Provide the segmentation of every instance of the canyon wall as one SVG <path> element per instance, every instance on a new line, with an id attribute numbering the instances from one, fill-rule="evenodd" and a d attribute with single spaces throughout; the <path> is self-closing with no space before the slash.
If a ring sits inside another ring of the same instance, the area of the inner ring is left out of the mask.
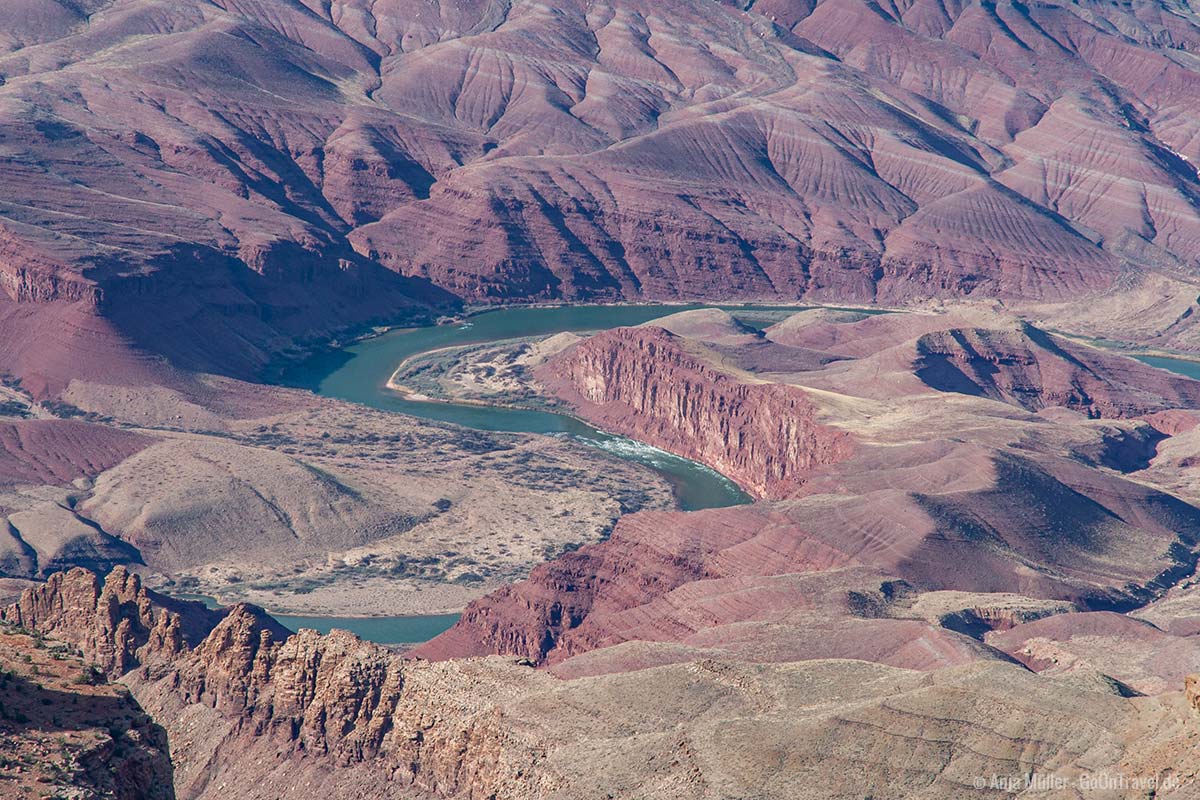
<path id="1" fill-rule="evenodd" d="M 13 306 L 69 305 L 111 321 L 125 341 L 186 367 L 243 376 L 313 336 L 453 306 L 455 300 L 784 299 L 901 303 L 933 297 L 997 297 L 1029 303 L 1110 294 L 1109 313 L 1149 307 L 1148 295 L 1128 296 L 1157 281 L 1171 311 L 1155 310 L 1153 327 L 1191 330 L 1196 292 L 1187 285 L 1200 235 L 1197 129 L 1195 67 L 1175 55 L 1200 41 L 1196 21 L 1157 4 L 1049 3 L 1018 7 L 920 2 L 884 13 L 859 0 L 823 0 L 791 6 L 678 0 L 666 15 L 650 0 L 621 0 L 606 7 L 570 0 L 549 15 L 538 3 L 468 3 L 431 13 L 426 2 L 391 0 L 336 14 L 320 3 L 248 4 L 130 0 L 72 6 L 32 0 L 7 8 L 0 32 L 0 137 L 12 151 L 4 162 L 6 201 L 0 211 L 0 327 Z M 1062 163 L 1061 187 L 1050 193 L 1043 175 Z"/>
<path id="2" fill-rule="evenodd" d="M 973 328 L 954 315 L 890 314 L 865 318 L 809 311 L 756 335 L 734 329 L 713 314 L 682 313 L 659 322 L 707 340 L 675 335 L 656 325 L 609 331 L 579 342 L 549 359 L 534 373 L 544 386 L 595 424 L 702 461 L 729 474 L 766 502 L 731 509 L 626 515 L 606 542 L 586 546 L 531 571 L 529 578 L 469 604 L 456 627 L 415 651 L 432 660 L 506 652 L 575 676 L 722 651 L 757 661 L 807 656 L 858 657 L 913 668 L 979 656 L 942 632 L 876 621 L 864 626 L 861 598 L 896 580 L 919 591 L 1001 592 L 1092 609 L 1127 610 L 1152 601 L 1196 567 L 1200 514 L 1190 494 L 1175 496 L 1132 475 L 1151 467 L 1170 431 L 1190 431 L 1185 412 L 1156 413 L 1157 409 L 1195 406 L 1200 384 L 1127 358 L 1063 340 L 1002 315 L 982 315 Z M 808 390 L 767 380 L 792 373 L 814 396 L 843 398 L 828 411 L 855 436 L 820 422 Z M 809 625 L 837 626 L 840 635 L 822 640 L 794 621 L 801 615 Z M 925 661 L 903 646 L 921 640 Z"/>
<path id="3" fill-rule="evenodd" d="M 853 450 L 850 434 L 817 422 L 818 410 L 802 389 L 794 387 L 739 379 L 723 372 L 679 338 L 660 328 L 646 327 L 606 331 L 562 353 L 540 368 L 536 376 L 554 393 L 571 405 L 581 417 L 608 431 L 617 432 L 702 463 L 733 479 L 755 498 L 783 498 L 796 490 L 812 470 L 847 458 Z"/>
<path id="4" fill-rule="evenodd" d="M 93 574 L 76 570 L 27 594 L 4 614 L 93 653 L 120 650 L 140 660 L 121 680 L 169 736 L 176 796 L 199 800 L 300 800 L 317 796 L 338 800 L 377 796 L 512 800 L 676 797 L 691 800 L 721 794 L 779 800 L 795 796 L 795 780 L 820 780 L 814 797 L 846 797 L 869 788 L 874 796 L 895 800 L 920 794 L 938 800 L 962 797 L 962 786 L 974 774 L 1004 774 L 1014 761 L 1030 768 L 1112 770 L 1131 776 L 1157 775 L 1166 766 L 1196 759 L 1195 714 L 1182 706 L 1182 691 L 1134 703 L 1106 686 L 1042 679 L 1016 665 L 993 660 L 925 673 L 847 660 L 754 666 L 703 659 L 628 673 L 564 681 L 497 656 L 435 664 L 406 660 L 343 632 L 289 635 L 273 632 L 251 606 L 229 608 L 195 648 L 144 644 L 133 649 L 109 623 L 112 603 L 140 619 L 157 600 L 121 571 L 102 582 Z M 1013 730 L 1037 730 L 1036 741 L 1012 734 Z M 847 774 L 823 767 L 835 759 Z"/>
<path id="5" fill-rule="evenodd" d="M 141 664 L 168 661 L 184 653 L 189 645 L 198 643 L 221 617 L 197 603 L 183 603 L 146 591 L 138 577 L 118 565 L 103 580 L 91 571 L 79 568 L 53 574 L 45 583 L 25 591 L 16 603 L 0 611 L 0 621 L 57 637 L 75 644 L 87 659 L 116 678 Z"/>
<path id="6" fill-rule="evenodd" d="M 795 796 L 796 781 L 814 781 L 814 797 L 874 796 L 894 800 L 921 795 L 936 800 L 958 799 L 973 775 L 1005 775 L 1013 763 L 1039 770 L 1149 776 L 1197 759 L 1196 719 L 1178 689 L 1161 697 L 1128 699 L 1109 683 L 1045 680 L 1012 663 L 990 660 L 924 673 L 853 660 L 757 665 L 704 658 L 632 672 L 565 681 L 498 656 L 434 664 L 403 659 L 345 633 L 277 635 L 250 606 L 230 608 L 195 648 L 149 645 L 129 649 L 105 610 L 113 603 L 140 618 L 156 598 L 120 571 L 105 581 L 78 569 L 26 595 L 4 613 L 90 652 L 135 652 L 140 662 L 121 678 L 148 715 L 164 727 L 169 738 L 175 796 L 192 800 L 293 800 L 380 797 L 534 800 L 674 797 L 697 800 L 714 794 L 782 800 Z M 156 792 L 130 795 L 169 798 L 160 769 Z M 1012 731 L 1036 730 L 1035 739 Z M 1185 775 L 1184 793 L 1195 780 Z"/>
<path id="7" fill-rule="evenodd" d="M 339 797 L 394 791 L 396 785 L 409 786 L 415 795 L 540 797 L 542 777 L 532 772 L 538 750 L 498 718 L 494 700 L 546 685 L 552 679 L 500 660 L 458 665 L 424 665 L 404 660 L 342 631 L 325 637 L 309 630 L 293 636 L 254 606 L 240 605 L 214 613 L 197 604 L 174 601 L 143 589 L 137 577 L 118 567 L 105 580 L 79 567 L 26 591 L 17 603 L 0 612 L 0 620 L 71 643 L 112 677 L 124 679 L 148 713 L 163 723 L 171 739 L 177 792 L 189 798 L 227 796 L 228 780 L 239 786 L 238 797 L 304 797 L 329 766 L 347 767 Z M 290 761 L 294 786 L 253 785 L 265 776 L 262 759 Z M 353 766 L 371 762 L 370 771 L 356 772 Z"/>

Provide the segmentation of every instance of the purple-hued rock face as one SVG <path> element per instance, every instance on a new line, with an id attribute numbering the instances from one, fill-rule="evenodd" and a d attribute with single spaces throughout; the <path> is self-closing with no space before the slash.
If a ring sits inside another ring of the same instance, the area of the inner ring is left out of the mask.
<path id="1" fill-rule="evenodd" d="M 1130 477 L 1153 465 L 1164 438 L 1189 432 L 1200 383 L 997 316 L 898 314 L 861 318 L 818 310 L 799 313 L 755 336 L 720 323 L 719 312 L 686 312 L 640 327 L 606 331 L 571 345 L 546 361 L 534 374 L 543 387 L 593 423 L 710 464 L 738 481 L 761 502 L 689 513 L 647 512 L 623 516 L 609 538 L 534 569 L 528 578 L 470 604 L 455 627 L 414 651 L 432 660 L 496 653 L 525 657 L 567 677 L 623 671 L 718 652 L 741 659 L 860 658 L 906 668 L 934 669 L 989 656 L 959 634 L 1017 626 L 1069 608 L 1129 610 L 1155 600 L 1192 568 L 1200 516 L 1194 506 Z M 1175 685 L 1194 665 L 1182 657 L 1168 670 L 1129 674 L 1151 686 Z M 904 597 L 925 591 L 930 597 L 910 605 Z"/>
<path id="2" fill-rule="evenodd" d="M 816 422 L 816 408 L 799 387 L 741 383 L 685 351 L 683 341 L 659 327 L 617 329 L 600 334 L 561 354 L 541 371 L 541 378 L 585 418 L 604 429 L 619 431 L 636 439 L 697 460 L 730 477 L 757 499 L 787 497 L 813 469 L 846 459 L 853 450 L 850 435 Z"/>
<path id="3" fill-rule="evenodd" d="M 49 578 L 0 611 L 5 631 L 45 663 L 78 649 L 85 684 L 119 676 L 164 730 L 111 728 L 90 763 L 157 750 L 127 785 L 200 800 L 388 797 L 960 797 L 983 776 L 1111 774 L 1195 782 L 1199 696 L 1200 383 L 1082 343 L 1081 336 L 1195 351 L 1200 254 L 1200 24 L 1186 3 L 1042 0 L 1036 3 L 905 0 L 0 0 L 0 417 L 0 574 Z M 506 368 L 503 384 L 622 434 L 703 462 L 739 482 L 757 502 L 694 512 L 650 509 L 669 488 L 639 468 L 591 482 L 609 463 L 573 442 L 482 436 L 250 382 L 273 360 L 374 324 L 435 319 L 471 303 L 651 301 L 779 301 L 899 308 L 882 317 L 823 307 L 760 328 L 711 309 L 574 340 L 560 351 L 508 341 L 421 365 L 453 397 L 454 370 Z M 252 604 L 215 611 L 150 592 L 132 565 L 145 560 L 148 586 L 224 581 L 259 594 L 279 585 L 372 604 L 399 579 L 472 594 L 456 626 L 402 656 L 344 633 L 289 632 Z M 49 742 L 77 688 L 46 699 L 39 725 L 5 711 L 0 728 Z M 45 686 L 4 666 L 0 697 Z M 0 666 L 25 660 L 0 641 Z M 171 563 L 198 575 L 153 574 Z"/>
<path id="4" fill-rule="evenodd" d="M 893 302 L 968 295 L 1024 300 L 1068 299 L 1109 287 L 1121 272 L 1188 268 L 1200 244 L 1200 213 L 1196 208 L 1200 80 L 1172 51 L 1195 49 L 1200 29 L 1155 3 L 987 6 L 919 2 L 889 11 L 853 0 L 753 5 L 751 13 L 712 2 L 524 3 L 227 3 L 126 1 L 68 4 L 27 0 L 0 8 L 0 137 L 5 191 L 0 209 L 0 324 L 16 338 L 62 325 L 61 312 L 7 308 L 70 304 L 72 329 L 103 328 L 118 346 L 139 345 L 187 366 L 247 375 L 294 339 L 462 299 L 806 298 Z M 53 392 L 57 376 L 39 375 Z"/>

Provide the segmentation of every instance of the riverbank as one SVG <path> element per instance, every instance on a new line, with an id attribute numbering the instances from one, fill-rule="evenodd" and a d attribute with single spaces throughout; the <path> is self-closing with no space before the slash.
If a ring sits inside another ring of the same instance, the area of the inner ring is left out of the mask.
<path id="1" fill-rule="evenodd" d="M 498 588 L 505 581 L 490 581 L 471 586 L 452 583 L 423 582 L 377 577 L 351 583 L 342 582 L 307 590 L 303 594 L 291 593 L 281 596 L 272 591 L 249 588 L 233 592 L 209 589 L 212 594 L 197 594 L 196 597 L 208 596 L 221 606 L 247 602 L 262 607 L 274 616 L 294 616 L 367 619 L 380 619 L 401 616 L 430 616 L 458 613 L 470 602 Z"/>
<path id="2" fill-rule="evenodd" d="M 321 395 L 420 418 L 443 421 L 482 431 L 541 434 L 568 438 L 653 469 L 674 486 L 680 508 L 690 510 L 746 503 L 750 499 L 734 482 L 699 463 L 652 448 L 631 446 L 633 442 L 604 432 L 561 412 L 492 403 L 446 401 L 439 398 L 418 399 L 396 392 L 393 379 L 398 365 L 413 356 L 445 348 L 571 332 L 586 332 L 641 324 L 689 308 L 701 308 L 698 304 L 664 305 L 641 305 L 520 307 L 508 310 L 494 310 L 475 315 L 468 324 L 452 324 L 397 330 L 360 342 L 340 352 L 336 358 L 322 357 L 294 367 L 284 378 L 285 384 L 307 388 Z M 809 306 L 725 306 L 755 313 L 792 314 Z"/>
<path id="3" fill-rule="evenodd" d="M 449 613 L 359 617 L 322 615 L 314 616 L 286 614 L 267 608 L 267 612 L 279 623 L 290 630 L 313 629 L 325 635 L 334 629 L 346 630 L 366 640 L 385 645 L 411 646 L 431 639 L 448 629 L 459 619 L 460 614 L 456 612 Z M 181 593 L 170 595 L 176 599 L 203 603 L 209 609 L 217 609 L 232 605 L 210 595 Z"/>

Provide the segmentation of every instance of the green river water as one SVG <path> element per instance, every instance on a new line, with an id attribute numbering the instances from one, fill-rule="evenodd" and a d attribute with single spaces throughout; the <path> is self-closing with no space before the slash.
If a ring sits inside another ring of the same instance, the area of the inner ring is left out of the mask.
<path id="1" fill-rule="evenodd" d="M 650 467 L 670 481 L 681 509 L 691 510 L 748 503 L 749 497 L 727 478 L 700 464 L 623 437 L 602 432 L 575 418 L 547 411 L 489 407 L 470 404 L 410 401 L 385 386 L 399 363 L 412 356 L 440 348 L 567 332 L 584 333 L 643 323 L 666 315 L 706 306 L 630 305 L 503 309 L 478 313 L 457 324 L 395 330 L 311 358 L 288 369 L 281 378 L 283 384 L 314 390 L 318 394 L 419 417 L 450 422 L 474 429 L 565 436 Z M 348 630 L 367 640 L 388 644 L 424 642 L 451 627 L 459 615 L 458 614 L 362 618 L 274 615 L 279 622 L 290 629 L 314 628 L 323 633 L 335 627 Z M 755 328 L 778 320 L 780 311 L 799 311 L 799 307 L 765 306 L 719 306 Z M 1159 356 L 1138 356 L 1143 363 L 1200 380 L 1200 362 Z M 214 607 L 212 598 L 189 596 L 206 602 Z"/>
<path id="2" fill-rule="evenodd" d="M 410 401 L 385 386 L 400 362 L 417 354 L 441 348 L 568 332 L 585 333 L 638 324 L 685 310 L 706 307 L 698 305 L 629 305 L 625 306 L 584 306 L 500 309 L 478 313 L 457 324 L 393 330 L 311 358 L 288 368 L 279 378 L 282 384 L 311 390 L 319 394 L 384 410 L 453 423 L 478 430 L 565 436 L 618 457 L 646 465 L 670 482 L 680 508 L 688 510 L 728 506 L 749 502 L 750 498 L 733 482 L 708 467 L 625 437 L 603 432 L 573 417 L 548 411 L 492 407 L 448 402 Z M 458 614 L 367 618 L 272 615 L 288 629 L 313 628 L 323 633 L 335 627 L 348 630 L 365 639 L 385 644 L 423 642 L 453 626 Z M 789 306 L 720 306 L 754 328 L 777 322 L 783 311 L 794 312 L 802 309 Z M 212 597 L 184 596 L 214 606 Z"/>
<path id="3" fill-rule="evenodd" d="M 1200 362 L 1185 359 L 1157 356 L 1136 356 L 1137 360 L 1151 366 L 1169 371 L 1190 378 L 1200 380 Z"/>
<path id="4" fill-rule="evenodd" d="M 544 410 L 503 408 L 448 402 L 411 401 L 386 387 L 386 383 L 400 362 L 417 354 L 445 347 L 474 344 L 570 331 L 583 333 L 644 323 L 663 316 L 704 306 L 629 305 L 625 306 L 585 306 L 502 309 L 471 315 L 465 323 L 395 330 L 310 359 L 287 370 L 281 378 L 284 384 L 309 389 L 321 395 L 424 418 L 449 422 L 480 430 L 567 436 L 620 457 L 650 466 L 671 483 L 681 508 L 688 510 L 728 506 L 748 502 L 748 496 L 734 483 L 708 467 L 621 436 L 605 433 L 573 417 Z M 763 317 L 782 311 L 799 311 L 797 307 L 763 306 L 721 306 L 751 325 L 774 321 Z"/>

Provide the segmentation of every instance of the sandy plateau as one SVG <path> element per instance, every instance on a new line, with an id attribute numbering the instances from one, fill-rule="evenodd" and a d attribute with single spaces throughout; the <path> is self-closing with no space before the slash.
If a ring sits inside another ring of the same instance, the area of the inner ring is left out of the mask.
<path id="1" fill-rule="evenodd" d="M 282 612 L 354 616 L 450 612 L 567 548 L 601 539 L 621 514 L 641 508 L 669 508 L 672 492 L 652 472 L 573 443 L 545 437 L 479 433 L 376 411 L 299 392 L 198 377 L 187 393 L 152 387 L 115 387 L 73 382 L 62 401 L 46 405 L 26 397 L 11 421 L 13 445 L 3 453 L 30 475 L 0 486 L 6 573 L 14 577 L 42 577 L 67 562 L 103 568 L 117 562 L 136 566 L 153 585 L 179 592 L 213 595 L 228 603 L 244 598 Z M 65 435 L 78 442 L 64 465 L 57 465 Z M 32 426 L 56 426 L 45 453 L 33 447 L 50 435 Z"/>

